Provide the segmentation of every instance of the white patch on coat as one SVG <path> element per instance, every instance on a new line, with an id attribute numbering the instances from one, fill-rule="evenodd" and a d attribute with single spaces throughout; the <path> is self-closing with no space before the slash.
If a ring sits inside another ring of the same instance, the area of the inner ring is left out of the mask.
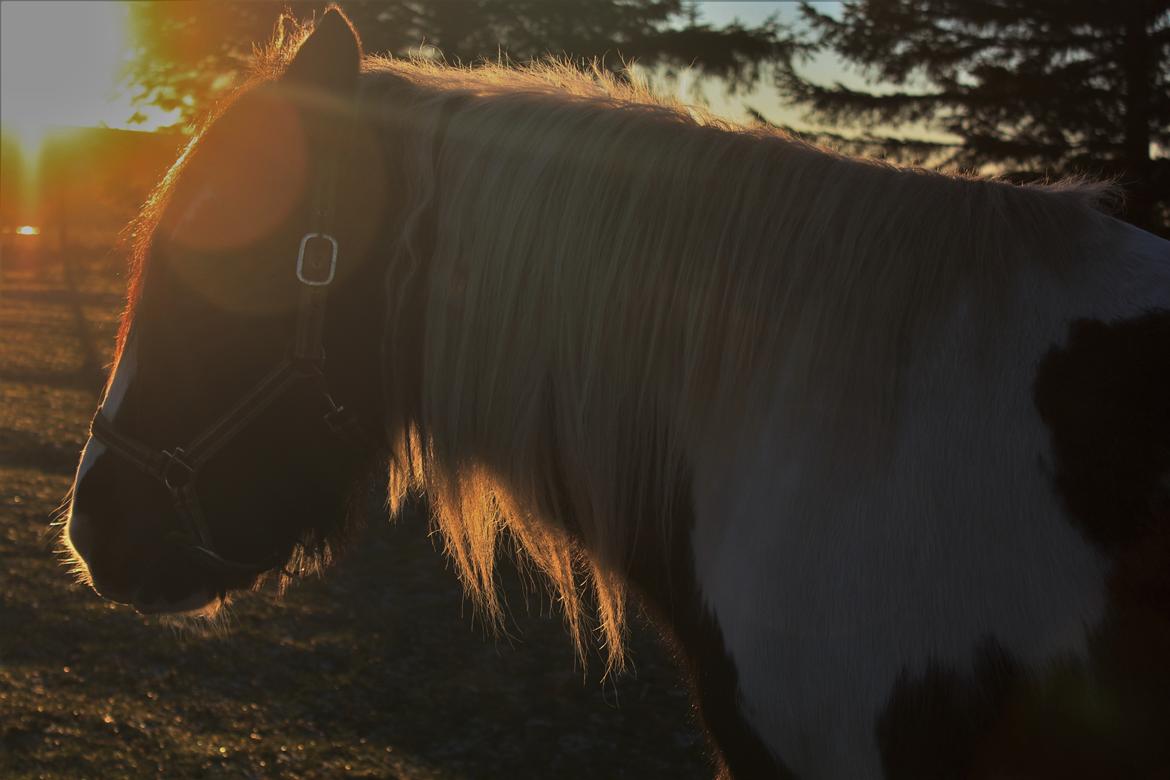
<path id="1" fill-rule="evenodd" d="M 113 377 L 99 410 L 110 420 L 116 420 L 116 416 L 137 373 L 136 342 L 130 338 L 125 346 L 114 370 Z M 85 445 L 75 480 L 75 486 L 80 484 L 85 475 L 106 451 L 105 445 L 91 436 Z"/>
<path id="2" fill-rule="evenodd" d="M 1108 561 L 1070 525 L 1050 484 L 1050 435 L 1033 409 L 1032 388 L 1036 364 L 1078 318 L 1124 319 L 1170 305 L 1170 243 L 1112 220 L 1101 245 L 1116 247 L 1111 255 L 1053 276 L 1034 268 L 1020 271 L 1008 309 L 986 314 L 969 305 L 957 312 L 906 372 L 897 437 L 880 463 L 810 467 L 828 437 L 813 400 L 785 392 L 777 397 L 770 420 L 740 433 L 730 460 L 696 454 L 694 554 L 698 580 L 707 606 L 713 611 L 737 671 L 745 715 L 767 745 L 800 777 L 864 779 L 882 777 L 875 725 L 901 673 L 921 674 L 931 662 L 959 673 L 970 673 L 978 644 L 992 638 L 1022 663 L 1036 669 L 1058 659 L 1085 655 L 1087 634 L 1104 615 Z"/>

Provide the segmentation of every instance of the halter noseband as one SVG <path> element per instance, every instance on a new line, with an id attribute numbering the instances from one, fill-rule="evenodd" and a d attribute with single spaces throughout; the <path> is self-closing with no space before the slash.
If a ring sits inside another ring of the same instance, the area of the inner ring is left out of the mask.
<path id="1" fill-rule="evenodd" d="M 337 175 L 332 165 L 324 165 L 321 187 L 315 192 L 314 212 L 319 229 L 305 233 L 300 242 L 294 273 L 300 285 L 295 331 L 289 354 L 235 404 L 185 446 L 159 450 L 118 430 L 99 408 L 91 427 L 91 436 L 165 486 L 172 498 L 181 526 L 171 535 L 202 564 L 219 572 L 255 574 L 282 565 L 278 557 L 254 562 L 230 560 L 216 551 L 200 503 L 196 483 L 202 467 L 286 391 L 296 385 L 308 382 L 324 401 L 324 422 L 335 433 L 368 448 L 373 443 L 365 437 L 356 417 L 330 395 L 325 374 L 324 326 L 328 290 L 336 274 L 339 242 L 326 230 L 333 207 Z"/>

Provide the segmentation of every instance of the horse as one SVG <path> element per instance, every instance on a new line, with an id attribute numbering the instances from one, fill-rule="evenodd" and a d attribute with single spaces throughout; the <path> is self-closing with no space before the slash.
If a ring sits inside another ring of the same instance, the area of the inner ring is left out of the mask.
<path id="1" fill-rule="evenodd" d="M 579 649 L 597 641 L 612 672 L 621 668 L 628 604 L 643 607 L 676 648 L 720 776 L 827 778 L 1151 777 L 1170 763 L 1170 607 L 1170 243 L 1108 216 L 1109 186 L 1079 180 L 1030 186 L 849 158 L 765 128 L 733 126 L 602 72 L 554 62 L 506 69 L 365 56 L 350 22 L 335 7 L 262 51 L 254 78 L 218 110 L 161 183 L 133 227 L 133 271 L 111 377 L 80 460 L 65 533 L 85 578 L 100 595 L 147 613 L 210 614 L 232 593 L 328 560 L 359 518 L 369 479 L 387 478 L 390 514 L 422 495 L 462 583 L 490 621 L 503 612 L 492 574 L 498 549 L 512 546 L 543 573 Z"/>

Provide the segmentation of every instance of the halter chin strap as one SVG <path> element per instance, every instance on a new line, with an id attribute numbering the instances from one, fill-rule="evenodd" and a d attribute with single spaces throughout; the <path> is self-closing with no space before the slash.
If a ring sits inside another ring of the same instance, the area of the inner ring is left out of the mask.
<path id="1" fill-rule="evenodd" d="M 255 385 L 236 403 L 185 446 L 158 450 L 118 430 L 113 422 L 99 410 L 92 421 L 91 436 L 165 486 L 172 497 L 181 525 L 174 536 L 203 565 L 222 572 L 255 574 L 282 565 L 277 558 L 253 562 L 230 560 L 216 551 L 199 499 L 196 482 L 203 466 L 280 397 L 295 386 L 307 385 L 323 400 L 323 420 L 334 433 L 366 449 L 376 444 L 365 436 L 357 418 L 345 407 L 337 403 L 329 391 L 325 373 L 324 327 L 328 290 L 336 275 L 339 243 L 326 229 L 330 221 L 335 189 L 336 171 L 327 165 L 320 187 L 315 194 L 313 212 L 319 231 L 306 233 L 300 241 L 295 271 L 300 287 L 295 330 L 289 355 Z"/>

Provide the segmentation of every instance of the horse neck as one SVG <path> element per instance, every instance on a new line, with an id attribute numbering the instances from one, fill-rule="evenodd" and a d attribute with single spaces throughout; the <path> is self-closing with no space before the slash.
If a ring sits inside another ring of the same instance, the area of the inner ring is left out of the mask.
<path id="1" fill-rule="evenodd" d="M 688 443 L 678 423 L 678 409 L 690 406 L 687 436 L 711 426 L 682 395 L 696 394 L 694 376 L 711 385 L 713 335 L 701 349 L 687 353 L 687 312 L 704 309 L 695 299 L 673 306 L 674 293 L 717 295 L 709 289 L 729 276 L 716 265 L 696 273 L 706 281 L 685 278 L 689 269 L 649 269 L 613 295 L 603 290 L 607 274 L 621 274 L 627 261 L 600 245 L 578 248 L 576 259 L 557 265 L 555 241 L 573 213 L 546 222 L 501 208 L 516 225 L 514 237 L 528 252 L 476 244 L 477 235 L 493 240 L 493 199 L 521 202 L 532 194 L 537 172 L 517 170 L 527 181 L 515 186 L 506 166 L 523 162 L 510 135 L 491 141 L 487 130 L 460 113 L 467 103 L 411 95 L 423 109 L 403 108 L 410 126 L 387 126 L 387 153 L 402 163 L 389 175 L 403 195 L 403 238 L 391 256 L 387 290 L 393 301 L 386 347 L 387 396 L 401 443 L 399 461 L 418 455 L 425 473 L 413 474 L 415 483 L 459 481 L 460 475 L 477 474 L 479 490 L 494 491 L 517 511 L 574 536 L 606 570 L 625 571 L 643 554 L 665 554 L 686 493 Z M 618 177 L 630 162 L 603 143 L 584 153 L 610 156 L 601 167 Z M 645 182 L 616 181 L 614 194 L 625 204 L 641 202 L 636 193 Z M 578 150 L 572 137 L 549 142 L 569 169 Z M 670 257 L 671 247 L 692 237 L 655 235 L 654 256 Z M 556 278 L 559 273 L 584 273 L 602 257 L 611 268 L 589 271 L 580 288 Z M 582 172 L 567 169 L 561 183 L 567 187 Z M 627 168 L 645 178 L 647 165 L 631 164 Z M 472 188 L 484 193 L 477 201 L 463 197 Z M 597 221 L 620 217 L 616 213 L 589 216 Z M 654 330 L 658 348 L 645 356 Z M 411 452 L 410 431 L 417 432 L 417 451 Z M 624 223 L 620 228 L 633 237 L 639 229 Z M 607 321 L 603 311 L 616 306 L 618 313 Z M 620 332 L 627 325 L 638 329 L 628 337 Z M 604 232 L 598 223 L 584 235 Z M 643 312 L 660 312 L 646 322 Z"/>

